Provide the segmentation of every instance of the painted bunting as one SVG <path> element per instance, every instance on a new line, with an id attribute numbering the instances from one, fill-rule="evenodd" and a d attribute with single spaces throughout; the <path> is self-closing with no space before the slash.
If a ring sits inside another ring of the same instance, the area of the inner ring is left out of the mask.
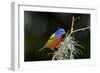
<path id="1" fill-rule="evenodd" d="M 45 48 L 51 48 L 49 49 L 54 50 L 54 47 L 55 49 L 57 45 L 58 46 L 60 42 L 61 42 L 63 38 L 63 34 L 65 34 L 65 30 L 63 28 L 59 28 L 58 30 L 51 35 L 47 42 L 44 46 L 44 47 L 39 50 L 40 51 L 44 49 Z"/>

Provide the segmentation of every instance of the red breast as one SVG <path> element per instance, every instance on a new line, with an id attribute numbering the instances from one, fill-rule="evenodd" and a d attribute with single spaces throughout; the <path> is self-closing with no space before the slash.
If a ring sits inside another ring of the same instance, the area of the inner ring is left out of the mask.
<path id="1" fill-rule="evenodd" d="M 58 46 L 62 39 L 63 38 L 57 38 L 55 41 L 48 46 L 50 49 L 54 49 L 57 45 Z"/>

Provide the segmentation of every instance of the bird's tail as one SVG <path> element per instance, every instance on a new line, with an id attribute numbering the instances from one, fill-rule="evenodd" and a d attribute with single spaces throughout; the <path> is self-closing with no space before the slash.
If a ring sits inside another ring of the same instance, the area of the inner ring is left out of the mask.
<path id="1" fill-rule="evenodd" d="M 40 50 L 39 48 L 39 52 L 43 50 L 45 48 L 41 48 Z"/>

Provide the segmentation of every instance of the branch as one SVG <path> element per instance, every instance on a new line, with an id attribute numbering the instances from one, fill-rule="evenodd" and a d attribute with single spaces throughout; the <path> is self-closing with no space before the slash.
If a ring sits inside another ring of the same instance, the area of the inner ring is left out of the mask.
<path id="1" fill-rule="evenodd" d="M 83 31 L 90 28 L 89 26 L 84 28 L 73 30 L 74 22 L 76 20 L 81 18 L 79 17 L 78 17 L 75 19 L 73 15 L 72 19 L 72 23 L 71 30 L 68 36 L 68 37 L 72 35 L 71 34 L 79 31 Z"/>
<path id="2" fill-rule="evenodd" d="M 74 21 L 75 20 L 74 17 L 73 15 L 72 20 L 71 32 L 73 31 Z"/>
<path id="3" fill-rule="evenodd" d="M 84 30 L 91 28 L 89 26 L 87 27 L 75 30 L 71 33 L 74 33 L 80 31 L 86 31 Z"/>

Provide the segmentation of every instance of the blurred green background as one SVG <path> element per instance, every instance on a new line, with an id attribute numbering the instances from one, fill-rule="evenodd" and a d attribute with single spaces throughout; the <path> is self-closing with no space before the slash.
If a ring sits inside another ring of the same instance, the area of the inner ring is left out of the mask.
<path id="1" fill-rule="evenodd" d="M 48 53 L 50 53 L 54 52 L 49 49 L 46 49 L 40 52 L 38 50 L 42 48 L 52 34 L 59 28 L 64 28 L 67 33 L 69 31 L 71 27 L 72 17 L 73 16 L 77 17 L 78 15 L 80 18 L 80 20 L 76 22 L 75 21 L 74 29 L 82 28 L 88 26 L 90 26 L 90 14 L 70 13 L 66 13 L 50 12 L 42 12 L 28 11 L 24 11 L 24 61 L 26 62 L 31 61 L 35 61 L 50 60 L 52 59 L 52 55 L 48 55 Z M 87 31 L 81 31 L 74 34 L 73 33 L 73 37 L 76 39 L 74 40 L 79 42 L 78 43 L 86 48 L 87 49 L 80 48 L 81 52 L 82 50 L 83 55 L 77 55 L 80 57 L 74 57 L 77 59 L 85 59 L 90 58 L 90 30 L 85 30 Z"/>

